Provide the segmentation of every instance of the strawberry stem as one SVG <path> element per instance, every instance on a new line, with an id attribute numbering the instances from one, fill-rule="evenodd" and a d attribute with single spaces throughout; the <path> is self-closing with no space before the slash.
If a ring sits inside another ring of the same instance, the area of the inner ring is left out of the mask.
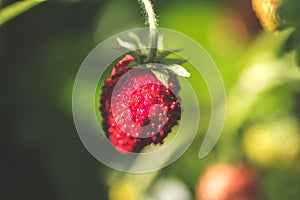
<path id="1" fill-rule="evenodd" d="M 149 27 L 150 31 L 150 40 L 151 48 L 147 59 L 148 61 L 152 61 L 155 60 L 157 52 L 158 33 L 157 32 L 157 21 L 156 16 L 154 11 L 153 6 L 150 0 L 138 0 L 139 2 L 143 7 L 148 18 Z"/>

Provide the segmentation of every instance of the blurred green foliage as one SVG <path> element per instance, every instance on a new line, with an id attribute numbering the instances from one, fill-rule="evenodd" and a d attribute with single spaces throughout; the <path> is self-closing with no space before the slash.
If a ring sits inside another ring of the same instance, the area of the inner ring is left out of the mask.
<path id="1" fill-rule="evenodd" d="M 110 189 L 120 180 L 133 181 L 137 192 L 141 186 L 142 195 L 152 191 L 157 181 L 163 178 L 175 177 L 183 182 L 192 196 L 199 178 L 206 167 L 217 162 L 249 163 L 255 166 L 259 172 L 263 199 L 279 200 L 284 199 L 297 199 L 300 195 L 299 186 L 300 182 L 299 157 L 294 158 L 293 164 L 286 167 L 275 165 L 263 166 L 254 162 L 246 156 L 243 144 L 244 133 L 248 128 L 267 121 L 275 121 L 283 116 L 295 117 L 299 126 L 300 101 L 299 73 L 294 58 L 296 52 L 286 53 L 295 50 L 300 54 L 299 44 L 299 19 L 294 15 L 300 6 L 298 0 L 286 0 L 286 6 L 279 11 L 282 19 L 288 22 L 293 28 L 276 34 L 266 33 L 261 30 L 251 9 L 250 1 L 229 0 L 223 1 L 195 0 L 175 1 L 153 1 L 159 17 L 159 23 L 161 27 L 177 30 L 191 37 L 202 45 L 209 53 L 216 63 L 224 80 L 228 97 L 227 118 L 223 133 L 214 150 L 204 159 L 200 160 L 197 155 L 210 118 L 210 97 L 205 84 L 195 78 L 190 80 L 194 87 L 204 91 L 196 95 L 200 98 L 201 122 L 197 138 L 185 154 L 173 164 L 157 172 L 151 174 L 133 175 L 121 173 L 104 166 L 91 156 L 80 141 L 73 123 L 71 101 L 73 84 L 77 71 L 85 57 L 97 44 L 111 35 L 127 29 L 144 26 L 139 7 L 135 0 L 127 1 L 119 0 L 111 1 L 106 0 L 70 1 L 49 1 L 35 7 L 0 26 L 0 54 L 1 126 L 0 155 L 3 161 L 0 166 L 0 199 L 62 199 L 66 200 L 99 199 L 107 199 Z M 14 1 L 5 0 L 2 7 L 12 4 Z M 282 48 L 285 53 L 278 59 L 278 53 Z M 252 75 L 253 69 L 263 70 L 256 74 Z M 144 180 L 149 180 L 143 186 Z M 265 72 L 266 76 L 259 76 Z M 123 197 L 126 199 L 126 191 Z"/>
<path id="2" fill-rule="evenodd" d="M 299 18 L 300 18 L 299 14 L 300 2 L 296 0 L 286 0 L 288 1 L 284 1 L 283 5 L 278 9 L 278 15 L 283 24 L 287 27 L 290 27 L 294 29 L 290 36 L 287 39 L 285 43 L 282 48 L 282 52 L 290 52 L 291 50 L 295 50 L 297 63 L 300 67 L 300 22 Z"/>

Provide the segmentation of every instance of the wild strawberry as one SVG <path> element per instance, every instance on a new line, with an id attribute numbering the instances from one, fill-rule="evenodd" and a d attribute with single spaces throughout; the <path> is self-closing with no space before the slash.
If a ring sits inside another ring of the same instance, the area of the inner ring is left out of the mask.
<path id="1" fill-rule="evenodd" d="M 178 97 L 178 93 L 180 88 L 178 80 L 175 74 L 178 71 L 185 76 L 190 74 L 178 65 L 167 66 L 166 69 L 161 69 L 161 66 L 157 67 L 149 61 L 151 63 L 145 63 L 145 55 L 138 54 L 139 58 L 127 55 L 115 65 L 109 76 L 105 81 L 102 91 L 100 102 L 101 103 L 100 110 L 103 118 L 102 125 L 106 135 L 115 147 L 122 152 L 140 152 L 146 145 L 163 143 L 163 139 L 171 132 L 172 127 L 176 125 L 180 119 L 181 115 L 180 99 Z M 138 60 L 142 61 L 138 68 L 128 66 Z M 168 59 L 163 58 L 160 62 L 162 63 Z M 165 78 L 161 78 L 161 72 Z"/>
<path id="2" fill-rule="evenodd" d="M 240 165 L 220 164 L 216 164 L 211 166 L 206 170 L 202 176 L 196 189 L 196 199 L 199 200 L 250 200 L 259 199 L 257 174 L 254 169 L 246 165 Z"/>

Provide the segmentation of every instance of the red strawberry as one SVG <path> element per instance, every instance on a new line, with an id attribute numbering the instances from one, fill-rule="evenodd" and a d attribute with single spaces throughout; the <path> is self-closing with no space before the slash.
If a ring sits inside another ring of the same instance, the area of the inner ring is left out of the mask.
<path id="1" fill-rule="evenodd" d="M 160 82 L 156 76 L 148 69 L 134 68 L 127 67 L 131 61 L 136 59 L 128 54 L 123 59 L 118 62 L 112 70 L 109 78 L 106 79 L 105 84 L 102 89 L 100 110 L 103 118 L 103 128 L 107 136 L 119 151 L 127 152 L 138 152 L 144 147 L 152 143 L 157 144 L 162 143 L 164 138 L 170 133 L 172 127 L 176 125 L 181 115 L 181 110 L 179 100 L 177 96 L 180 86 L 175 74 L 170 74 L 168 81 L 168 87 Z"/>
<path id="2" fill-rule="evenodd" d="M 107 136 L 115 147 L 122 152 L 138 152 L 151 143 L 156 144 L 163 143 L 163 139 L 170 133 L 172 128 L 177 124 L 181 117 L 181 109 L 178 94 L 180 88 L 177 76 L 189 77 L 190 73 L 185 70 L 180 64 L 185 62 L 184 60 L 166 58 L 171 54 L 177 51 L 159 51 L 156 49 L 147 49 L 140 43 L 140 39 L 133 32 L 128 35 L 133 39 L 139 48 L 138 50 L 135 44 L 122 41 L 119 37 L 117 40 L 122 49 L 128 49 L 131 55 L 127 55 L 115 65 L 110 74 L 110 77 L 106 79 L 105 84 L 102 88 L 102 92 L 100 102 L 101 104 L 100 109 L 103 120 L 103 128 Z"/>

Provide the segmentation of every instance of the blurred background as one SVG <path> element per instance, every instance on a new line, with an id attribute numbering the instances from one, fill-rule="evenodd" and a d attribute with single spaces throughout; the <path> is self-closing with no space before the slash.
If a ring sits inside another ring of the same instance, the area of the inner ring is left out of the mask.
<path id="1" fill-rule="evenodd" d="M 133 28 L 145 26 L 140 7 L 135 0 L 63 0 L 44 2 L 9 20 L 0 24 L 0 81 L 1 99 L 0 154 L 1 158 L 0 171 L 0 199 L 49 199 L 80 200 L 84 199 L 137 200 L 185 200 L 194 199 L 225 200 L 266 199 L 271 200 L 298 199 L 300 195 L 300 131 L 299 127 L 300 73 L 296 60 L 299 49 L 289 46 L 297 41 L 297 28 L 290 28 L 274 33 L 263 31 L 252 9 L 250 0 L 175 0 L 152 0 L 159 19 L 159 26 L 179 31 L 191 37 L 204 47 L 216 63 L 224 80 L 227 96 L 227 116 L 223 132 L 217 144 L 211 153 L 203 159 L 199 159 L 197 155 L 210 117 L 210 97 L 203 85 L 203 94 L 199 94 L 202 123 L 193 144 L 183 156 L 171 165 L 157 172 L 137 175 L 118 172 L 103 165 L 90 155 L 79 139 L 72 119 L 72 89 L 76 73 L 87 54 L 100 42 L 116 33 Z M 16 2 L 11 0 L 0 0 L 0 8 L 4 9 Z M 198 81 L 193 79 L 190 83 L 197 86 Z"/>

